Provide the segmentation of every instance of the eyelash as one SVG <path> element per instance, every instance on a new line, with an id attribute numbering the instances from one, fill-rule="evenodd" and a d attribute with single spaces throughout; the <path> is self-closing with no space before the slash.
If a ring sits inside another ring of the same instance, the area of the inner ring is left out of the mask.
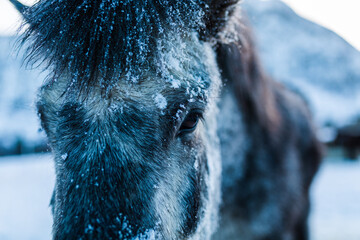
<path id="1" fill-rule="evenodd" d="M 187 114 L 180 127 L 177 135 L 179 136 L 190 133 L 194 132 L 198 124 L 199 120 L 203 120 L 203 118 L 202 111 L 198 110 L 194 110 Z M 187 125 L 186 127 L 186 123 L 189 123 L 188 127 Z"/>

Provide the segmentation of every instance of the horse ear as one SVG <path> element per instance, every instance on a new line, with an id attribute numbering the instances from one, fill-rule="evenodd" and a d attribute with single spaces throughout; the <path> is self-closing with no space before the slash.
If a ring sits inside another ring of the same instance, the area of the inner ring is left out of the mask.
<path id="1" fill-rule="evenodd" d="M 9 0 L 20 13 L 26 20 L 25 12 L 28 8 L 28 6 L 26 6 L 20 2 L 16 0 Z"/>
<path id="2" fill-rule="evenodd" d="M 207 0 L 207 4 L 208 8 L 206 12 L 207 15 L 205 25 L 206 23 L 206 29 L 207 37 L 215 37 L 218 32 L 221 31 L 225 24 L 229 16 L 231 16 L 234 10 L 237 5 L 242 0 Z"/>

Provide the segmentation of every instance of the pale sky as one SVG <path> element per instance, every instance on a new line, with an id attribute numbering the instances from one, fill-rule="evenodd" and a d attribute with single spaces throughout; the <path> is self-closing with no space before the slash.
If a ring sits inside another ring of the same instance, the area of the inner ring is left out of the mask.
<path id="1" fill-rule="evenodd" d="M 360 50 L 360 0 L 282 0 L 293 8 L 298 14 L 330 29 L 340 35 L 359 50 Z"/>
<path id="2" fill-rule="evenodd" d="M 299 14 L 332 30 L 339 34 L 355 47 L 360 50 L 360 0 L 287 0 L 283 0 L 288 4 Z M 14 33 L 18 26 L 20 16 L 12 6 L 8 0 L 0 0 L 0 35 L 9 35 Z M 22 0 L 23 3 L 30 5 L 36 1 L 34 0 Z"/>

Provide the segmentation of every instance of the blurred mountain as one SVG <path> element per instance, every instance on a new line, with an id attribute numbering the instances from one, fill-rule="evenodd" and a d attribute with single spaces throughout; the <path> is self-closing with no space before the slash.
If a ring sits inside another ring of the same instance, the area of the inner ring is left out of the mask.
<path id="1" fill-rule="evenodd" d="M 360 52 L 334 32 L 299 16 L 293 10 L 280 0 L 245 0 L 243 6 L 247 16 L 253 28 L 260 57 L 267 72 L 277 80 L 301 92 L 309 102 L 319 125 L 326 125 L 342 126 L 355 121 L 360 117 Z"/>
<path id="2" fill-rule="evenodd" d="M 0 36 L 0 155 L 12 153 L 23 153 L 36 151 L 37 149 L 44 148 L 45 144 L 43 133 L 39 132 L 40 125 L 38 121 L 34 101 L 35 103 L 36 92 L 41 83 L 44 78 L 44 73 L 42 76 L 39 71 L 30 70 L 26 70 L 22 63 L 23 51 L 18 52 L 14 46 L 17 38 Z"/>

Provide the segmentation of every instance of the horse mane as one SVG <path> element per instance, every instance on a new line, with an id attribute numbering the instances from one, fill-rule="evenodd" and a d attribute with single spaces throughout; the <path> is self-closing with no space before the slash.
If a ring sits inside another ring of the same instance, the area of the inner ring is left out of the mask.
<path id="1" fill-rule="evenodd" d="M 317 139 L 309 110 L 305 100 L 300 96 L 277 82 L 267 75 L 262 66 L 257 55 L 253 37 L 245 16 L 237 12 L 231 18 L 222 28 L 218 33 L 216 49 L 218 66 L 225 82 L 231 88 L 234 93 L 240 109 L 243 115 L 247 133 L 251 136 L 253 151 L 257 151 L 258 146 L 264 148 L 269 154 L 268 159 L 271 158 L 275 159 L 273 164 L 279 164 L 279 160 L 284 159 L 284 149 L 288 147 L 288 142 L 295 141 L 296 146 L 299 150 L 302 161 L 302 169 L 304 177 L 304 189 L 308 189 L 315 174 L 320 164 L 324 150 L 323 146 Z M 249 152 L 250 160 L 252 152 Z"/>
<path id="2" fill-rule="evenodd" d="M 277 98 L 276 93 L 283 87 L 274 81 L 265 73 L 257 55 L 252 32 L 244 15 L 237 11 L 231 18 L 226 26 L 219 32 L 217 44 L 216 48 L 218 63 L 220 69 L 223 77 L 233 88 L 240 107 L 246 113 L 245 118 L 249 121 L 256 121 L 265 129 L 270 132 L 274 132 L 280 127 L 282 119 L 277 104 Z"/>
<path id="3" fill-rule="evenodd" d="M 22 38 L 22 43 L 31 41 L 27 48 L 27 62 L 31 64 L 44 62 L 45 68 L 50 68 L 51 78 L 55 80 L 65 74 L 70 75 L 72 82 L 83 87 L 89 85 L 101 84 L 107 85 L 112 81 L 117 81 L 122 73 L 139 69 L 146 70 L 151 64 L 148 58 L 153 52 L 157 39 L 164 34 L 166 28 L 172 28 L 185 33 L 190 29 L 199 30 L 205 16 L 204 11 L 206 3 L 202 0 L 144 0 L 140 1 L 126 0 L 121 1 L 117 0 L 40 0 L 23 13 L 24 17 L 29 25 Z"/>

